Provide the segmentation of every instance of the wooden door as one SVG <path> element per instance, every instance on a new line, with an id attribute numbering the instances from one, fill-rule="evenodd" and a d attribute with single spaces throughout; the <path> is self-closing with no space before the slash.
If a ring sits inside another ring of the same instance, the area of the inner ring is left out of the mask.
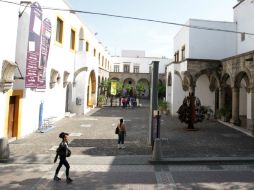
<path id="1" fill-rule="evenodd" d="M 14 137 L 15 134 L 14 129 L 15 121 L 14 123 L 15 119 L 15 104 L 16 98 L 15 96 L 11 96 L 10 98 L 9 105 L 9 110 L 8 125 L 8 138 L 10 138 Z"/>

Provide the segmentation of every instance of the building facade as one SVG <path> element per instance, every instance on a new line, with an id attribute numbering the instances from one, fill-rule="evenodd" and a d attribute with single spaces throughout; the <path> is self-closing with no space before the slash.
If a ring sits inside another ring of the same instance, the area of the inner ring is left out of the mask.
<path id="1" fill-rule="evenodd" d="M 202 105 L 209 106 L 215 111 L 227 108 L 230 112 L 230 121 L 235 124 L 244 127 L 248 129 L 252 129 L 254 116 L 254 98 L 252 92 L 253 84 L 252 63 L 253 65 L 254 36 L 247 33 L 254 33 L 254 29 L 253 25 L 254 21 L 253 17 L 254 7 L 253 1 L 249 0 L 241 0 L 234 8 L 234 22 L 224 22 L 197 20 L 190 19 L 188 24 L 198 26 L 204 26 L 210 28 L 215 28 L 221 30 L 232 31 L 234 32 L 228 32 L 205 30 L 200 30 L 192 28 L 182 28 L 176 36 L 174 41 L 175 53 L 175 60 L 167 66 L 167 101 L 171 103 L 171 108 L 172 114 L 176 114 L 177 111 L 182 102 L 183 98 L 190 92 L 194 92 L 196 97 L 200 99 Z"/>
<path id="2" fill-rule="evenodd" d="M 4 34 L 1 30 L 1 36 L 7 37 L 2 46 L 8 47 L 1 58 L 2 70 L 0 99 L 1 105 L 5 105 L 4 109 L 1 108 L 0 117 L 0 137 L 19 138 L 23 137 L 33 132 L 43 125 L 43 121 L 50 118 L 56 120 L 64 117 L 67 112 L 82 114 L 86 112 L 97 104 L 97 98 L 98 80 L 100 73 L 98 68 L 102 67 L 109 72 L 110 56 L 89 29 L 73 11 L 61 11 L 61 9 L 72 9 L 66 0 L 61 0 L 52 1 L 48 0 L 39 0 L 35 2 L 24 2 L 20 5 L 1 3 L 1 9 L 5 10 L 4 14 L 9 15 L 13 22 L 8 21 L 8 25 L 11 29 Z M 44 7 L 52 7 L 60 10 L 44 9 Z M 5 16 L 1 16 L 1 23 L 4 23 Z M 11 81 L 12 83 L 6 90 L 6 88 Z M 4 60 L 10 60 L 9 64 Z M 107 67 L 103 66 L 107 61 Z M 21 3 L 13 0 L 12 2 Z M 20 13 L 19 17 L 16 16 Z"/>
<path id="3" fill-rule="evenodd" d="M 154 61 L 159 61 L 159 80 L 161 84 L 165 84 L 165 66 L 170 63 L 171 60 L 167 58 L 149 57 L 145 57 L 145 51 L 131 50 L 123 50 L 121 56 L 113 56 L 112 59 L 112 65 L 110 75 L 110 79 L 118 80 L 122 82 L 123 82 L 124 86 L 126 84 L 132 85 L 131 86 L 135 87 L 138 82 L 142 82 L 145 87 L 145 91 L 146 92 L 142 93 L 142 97 L 147 98 L 149 98 L 150 93 L 151 77 L 151 66 L 150 64 Z"/>

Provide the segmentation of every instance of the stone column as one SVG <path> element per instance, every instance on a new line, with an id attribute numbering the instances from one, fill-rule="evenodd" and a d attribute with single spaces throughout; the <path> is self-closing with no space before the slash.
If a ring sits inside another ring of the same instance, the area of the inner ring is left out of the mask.
<path id="1" fill-rule="evenodd" d="M 232 114 L 231 123 L 235 124 L 236 125 L 240 125 L 239 112 L 239 88 L 235 87 L 233 87 L 232 90 Z"/>
<path id="2" fill-rule="evenodd" d="M 219 109 L 223 108 L 224 106 L 225 108 L 225 91 L 223 87 L 221 88 L 219 88 Z"/>
<path id="3" fill-rule="evenodd" d="M 251 131 L 254 136 L 254 88 L 252 88 L 250 89 L 251 97 L 250 103 L 251 105 L 251 121 L 249 126 L 248 127 Z"/>

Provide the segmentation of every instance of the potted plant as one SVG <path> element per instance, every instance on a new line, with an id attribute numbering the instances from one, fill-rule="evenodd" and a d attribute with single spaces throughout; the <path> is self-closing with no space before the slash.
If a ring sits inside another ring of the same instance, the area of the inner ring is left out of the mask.
<path id="1" fill-rule="evenodd" d="M 209 120 L 213 115 L 213 111 L 210 106 L 201 106 L 201 111 L 204 115 L 207 120 Z"/>
<path id="2" fill-rule="evenodd" d="M 168 102 L 167 102 L 164 100 L 160 100 L 159 103 L 159 109 L 163 114 L 168 115 L 169 113 Z"/>
<path id="3" fill-rule="evenodd" d="M 229 122 L 231 117 L 231 109 L 228 107 L 224 107 L 220 109 L 218 113 L 222 121 Z"/>

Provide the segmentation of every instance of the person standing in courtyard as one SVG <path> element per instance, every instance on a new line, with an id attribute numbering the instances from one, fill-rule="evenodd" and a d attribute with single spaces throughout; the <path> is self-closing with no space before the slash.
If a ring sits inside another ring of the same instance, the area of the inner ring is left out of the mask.
<path id="1" fill-rule="evenodd" d="M 119 128 L 118 137 L 118 147 L 119 149 L 124 148 L 125 148 L 124 143 L 124 139 L 126 135 L 126 127 L 124 123 L 123 124 L 123 119 L 120 119 L 120 122 L 117 126 L 118 130 Z"/>
<path id="2" fill-rule="evenodd" d="M 59 134 L 59 138 L 63 139 L 62 140 L 62 142 L 60 143 L 58 148 L 56 152 L 56 156 L 54 160 L 54 162 L 55 164 L 59 155 L 60 161 L 58 167 L 56 169 L 54 179 L 55 181 L 59 181 L 62 179 L 58 177 L 59 170 L 61 169 L 61 168 L 63 164 L 66 168 L 66 181 L 67 183 L 71 183 L 73 181 L 69 176 L 69 172 L 70 166 L 66 158 L 71 156 L 71 152 L 68 147 L 68 135 L 70 134 L 66 133 L 63 132 Z"/>

